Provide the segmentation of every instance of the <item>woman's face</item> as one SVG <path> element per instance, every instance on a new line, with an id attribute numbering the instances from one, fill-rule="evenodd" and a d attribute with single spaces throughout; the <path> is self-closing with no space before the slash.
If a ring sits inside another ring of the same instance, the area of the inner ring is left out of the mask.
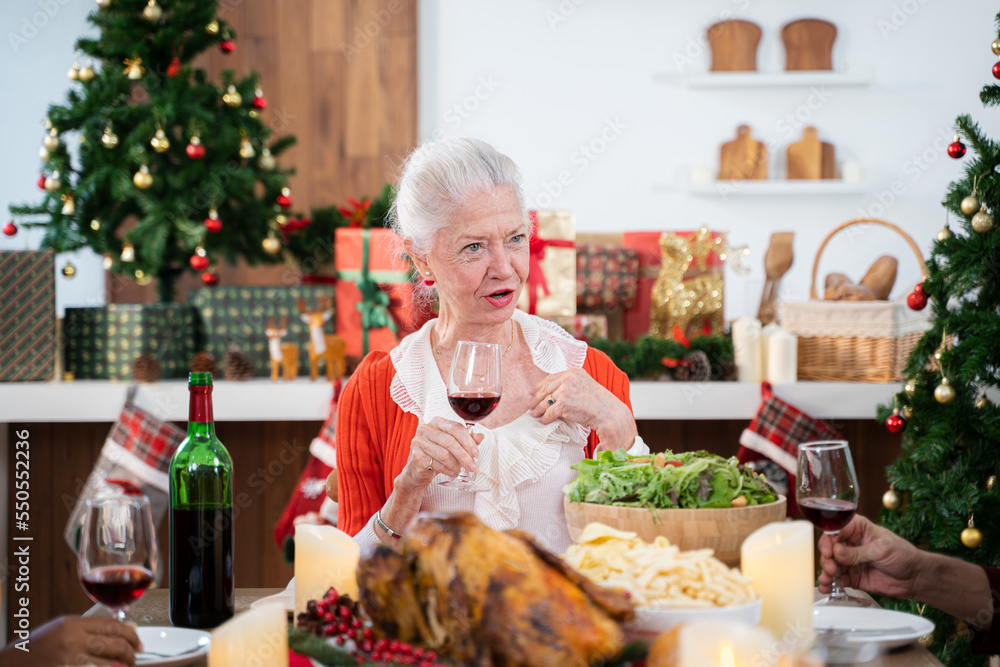
<path id="1" fill-rule="evenodd" d="M 504 187 L 476 194 L 470 197 L 449 223 L 437 233 L 431 252 L 426 257 L 427 265 L 436 284 L 443 314 L 477 326 L 503 323 L 512 316 L 521 290 L 527 278 L 529 263 L 529 242 L 528 231 L 517 196 L 511 189 Z"/>

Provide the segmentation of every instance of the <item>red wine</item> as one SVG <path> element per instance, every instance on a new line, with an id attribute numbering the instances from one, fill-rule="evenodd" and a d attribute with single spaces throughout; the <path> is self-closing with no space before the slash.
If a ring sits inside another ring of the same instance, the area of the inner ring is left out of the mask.
<path id="1" fill-rule="evenodd" d="M 194 628 L 214 628 L 234 615 L 235 592 L 234 587 L 233 546 L 234 530 L 232 507 L 220 508 L 170 509 L 171 547 L 169 602 L 169 618 L 174 626 Z"/>
<path id="2" fill-rule="evenodd" d="M 94 600 L 113 610 L 124 608 L 143 595 L 151 584 L 153 579 L 151 571 L 145 568 L 137 566 L 104 566 L 92 569 L 82 577 L 82 585 L 90 597 Z"/>
<path id="3" fill-rule="evenodd" d="M 462 392 L 449 395 L 449 402 L 454 411 L 465 420 L 471 422 L 481 420 L 490 414 L 500 401 L 500 394 L 489 392 Z"/>
<path id="4" fill-rule="evenodd" d="M 856 504 L 845 500 L 822 498 L 807 498 L 799 501 L 798 505 L 803 515 L 812 523 L 821 530 L 825 532 L 836 532 L 842 529 L 853 517 L 857 508 Z"/>

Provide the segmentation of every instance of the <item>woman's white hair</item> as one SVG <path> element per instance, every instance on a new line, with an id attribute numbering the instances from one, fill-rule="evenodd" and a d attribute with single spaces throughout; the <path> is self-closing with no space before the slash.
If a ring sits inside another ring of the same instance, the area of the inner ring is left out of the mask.
<path id="1" fill-rule="evenodd" d="M 525 206 L 521 175 L 513 160 L 482 140 L 468 137 L 444 139 L 424 144 L 413 151 L 406 160 L 397 185 L 395 198 L 389 216 L 392 227 L 400 239 L 410 242 L 414 254 L 425 255 L 431 250 L 435 234 L 449 223 L 451 216 L 462 207 L 471 195 L 501 187 L 508 187 L 516 194 L 523 213 Z"/>

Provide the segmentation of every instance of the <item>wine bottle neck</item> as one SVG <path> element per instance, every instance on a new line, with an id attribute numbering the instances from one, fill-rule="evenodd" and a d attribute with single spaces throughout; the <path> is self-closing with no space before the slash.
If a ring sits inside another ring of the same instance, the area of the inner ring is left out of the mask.
<path id="1" fill-rule="evenodd" d="M 189 412 L 188 433 L 210 435 L 214 433 L 214 419 L 212 399 L 212 386 L 191 386 L 190 391 Z"/>

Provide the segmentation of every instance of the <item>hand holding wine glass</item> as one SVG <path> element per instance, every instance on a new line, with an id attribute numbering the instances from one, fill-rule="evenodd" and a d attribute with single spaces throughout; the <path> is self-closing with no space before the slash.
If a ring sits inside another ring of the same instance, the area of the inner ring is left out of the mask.
<path id="1" fill-rule="evenodd" d="M 459 341 L 455 350 L 448 378 L 448 396 L 451 407 L 463 419 L 470 434 L 475 423 L 485 418 L 493 411 L 500 401 L 502 380 L 502 356 L 501 347 L 495 344 L 465 341 Z M 441 482 L 442 486 L 476 492 L 487 490 L 473 484 L 470 474 L 463 468 L 458 476 L 453 480 Z"/>
<path id="2" fill-rule="evenodd" d="M 149 500 L 146 496 L 126 495 L 87 500 L 78 559 L 78 573 L 84 589 L 92 600 L 107 607 L 119 621 L 125 621 L 125 610 L 152 585 L 158 566 L 158 551 Z"/>
<path id="3" fill-rule="evenodd" d="M 798 450 L 796 486 L 796 500 L 802 515 L 826 534 L 834 538 L 856 513 L 859 496 L 857 478 L 847 441 L 821 441 L 801 444 Z M 847 594 L 842 585 L 838 568 L 829 598 L 816 604 L 867 607 L 871 604 L 867 599 Z"/>

